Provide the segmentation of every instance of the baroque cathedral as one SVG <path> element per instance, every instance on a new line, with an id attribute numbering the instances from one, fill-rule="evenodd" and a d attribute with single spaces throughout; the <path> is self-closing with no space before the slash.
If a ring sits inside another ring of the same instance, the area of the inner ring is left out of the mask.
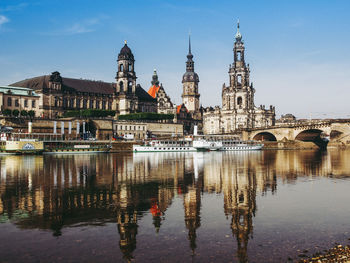
<path id="1" fill-rule="evenodd" d="M 275 106 L 270 106 L 267 110 L 262 104 L 259 108 L 254 105 L 254 96 L 255 90 L 252 83 L 250 81 L 250 73 L 249 64 L 247 65 L 245 61 L 245 49 L 241 34 L 239 30 L 239 21 L 237 27 L 237 32 L 235 36 L 236 41 L 235 41 L 233 50 L 234 54 L 234 62 L 229 68 L 229 85 L 223 84 L 222 91 L 222 108 L 216 106 L 215 108 L 209 107 L 203 110 L 203 130 L 204 134 L 228 134 L 244 128 L 252 128 L 272 126 L 275 124 Z"/>

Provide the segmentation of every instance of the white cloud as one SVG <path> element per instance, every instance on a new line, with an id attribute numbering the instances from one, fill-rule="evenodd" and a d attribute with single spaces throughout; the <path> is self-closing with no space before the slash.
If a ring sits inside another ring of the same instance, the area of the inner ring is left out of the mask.
<path id="1" fill-rule="evenodd" d="M 53 31 L 49 33 L 43 33 L 46 35 L 51 35 L 55 36 L 64 35 L 74 35 L 88 33 L 93 32 L 97 30 L 97 26 L 101 24 L 103 20 L 108 18 L 109 17 L 103 15 L 95 18 L 88 19 L 78 22 L 76 22 L 71 25 L 64 28 L 60 30 Z"/>
<path id="2" fill-rule="evenodd" d="M 0 27 L 4 24 L 8 22 L 9 22 L 9 20 L 6 16 L 2 15 L 0 15 Z"/>
<path id="3" fill-rule="evenodd" d="M 10 5 L 4 8 L 0 8 L 0 12 L 4 12 L 15 11 L 20 10 L 28 6 L 30 4 L 26 3 L 21 3 L 17 5 Z"/>

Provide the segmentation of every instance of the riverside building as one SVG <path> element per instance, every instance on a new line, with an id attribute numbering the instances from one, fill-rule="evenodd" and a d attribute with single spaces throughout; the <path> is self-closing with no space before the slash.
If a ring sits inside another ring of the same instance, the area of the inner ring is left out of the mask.
<path id="1" fill-rule="evenodd" d="M 78 79 L 63 77 L 57 70 L 50 75 L 45 75 L 23 80 L 12 84 L 9 86 L 28 88 L 35 91 L 39 98 L 39 107 L 36 116 L 52 119 L 63 115 L 64 112 L 69 110 L 90 109 L 115 110 L 117 115 L 138 112 L 157 112 L 157 100 L 148 94 L 136 81 L 137 77 L 134 68 L 135 59 L 131 50 L 125 41 L 125 44 L 118 55 L 117 64 L 116 82 L 112 83 L 82 79 Z"/>

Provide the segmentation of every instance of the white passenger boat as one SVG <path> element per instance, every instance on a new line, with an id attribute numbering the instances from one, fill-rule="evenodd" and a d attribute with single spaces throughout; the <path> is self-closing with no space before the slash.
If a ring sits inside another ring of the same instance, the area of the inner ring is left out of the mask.
<path id="1" fill-rule="evenodd" d="M 260 150 L 263 148 L 264 144 L 262 144 L 256 141 L 249 141 L 231 140 L 223 140 L 222 142 L 222 146 L 220 150 L 225 151 L 235 151 L 254 150 Z"/>
<path id="2" fill-rule="evenodd" d="M 193 147 L 193 142 L 188 140 L 155 140 L 146 142 L 142 145 L 133 145 L 133 152 L 193 152 L 197 151 L 197 149 Z"/>

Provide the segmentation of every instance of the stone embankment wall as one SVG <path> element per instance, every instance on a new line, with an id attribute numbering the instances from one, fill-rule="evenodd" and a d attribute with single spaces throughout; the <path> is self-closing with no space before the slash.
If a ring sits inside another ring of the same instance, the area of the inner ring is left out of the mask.
<path id="1" fill-rule="evenodd" d="M 132 152 L 133 148 L 133 145 L 137 143 L 135 142 L 128 142 L 123 141 L 119 142 L 112 142 L 112 148 L 110 152 Z"/>
<path id="2" fill-rule="evenodd" d="M 264 147 L 263 149 L 275 149 L 273 150 L 282 149 L 319 149 L 319 147 L 315 144 L 313 142 L 293 141 L 265 141 L 264 143 L 263 141 Z"/>

